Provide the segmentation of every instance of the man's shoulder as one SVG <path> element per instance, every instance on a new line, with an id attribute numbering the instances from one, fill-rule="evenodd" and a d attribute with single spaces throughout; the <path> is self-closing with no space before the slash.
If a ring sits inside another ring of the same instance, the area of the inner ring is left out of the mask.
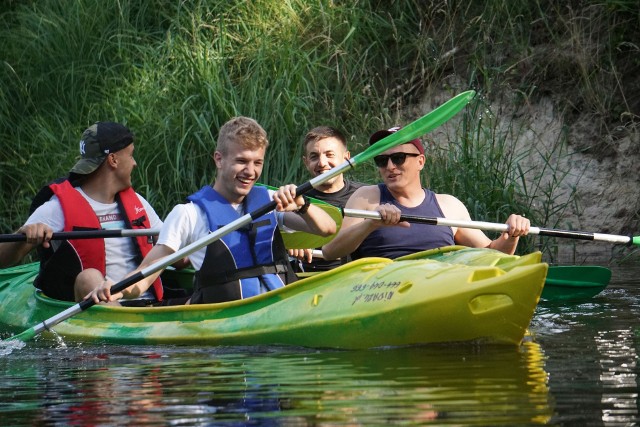
<path id="1" fill-rule="evenodd" d="M 357 188 L 355 188 L 354 192 L 359 190 L 359 192 L 367 192 L 380 193 L 380 184 L 373 184 L 357 183 L 360 184 Z"/>
<path id="2" fill-rule="evenodd" d="M 460 202 L 458 198 L 450 194 L 444 193 L 437 193 L 433 192 L 434 196 L 440 201 L 455 201 Z"/>
<path id="3" fill-rule="evenodd" d="M 358 182 L 345 180 L 343 188 L 336 192 L 332 193 L 327 193 L 319 191 L 314 189 L 309 192 L 308 195 L 319 200 L 323 201 L 336 206 L 344 206 L 350 197 L 360 188 L 366 186 L 366 184 Z"/>
<path id="4" fill-rule="evenodd" d="M 54 195 L 47 201 L 38 206 L 29 216 L 25 223 L 25 224 L 40 223 L 44 223 L 53 226 L 60 217 L 63 221 L 62 207 L 57 196 Z M 56 229 L 53 231 L 62 231 L 62 229 Z"/>
<path id="5" fill-rule="evenodd" d="M 435 197 L 439 205 L 444 209 L 453 209 L 457 211 L 461 209 L 466 210 L 465 205 L 456 197 L 450 194 L 440 193 L 434 193 L 434 197 Z"/>
<path id="6" fill-rule="evenodd" d="M 204 215 L 204 212 L 201 207 L 197 204 L 190 201 L 189 202 L 178 204 L 173 207 L 171 213 L 178 215 L 186 215 L 193 216 Z"/>
<path id="7" fill-rule="evenodd" d="M 345 184 L 345 187 L 350 188 L 357 189 L 361 187 L 371 185 L 369 184 L 363 183 L 361 182 L 348 180 L 344 180 Z"/>

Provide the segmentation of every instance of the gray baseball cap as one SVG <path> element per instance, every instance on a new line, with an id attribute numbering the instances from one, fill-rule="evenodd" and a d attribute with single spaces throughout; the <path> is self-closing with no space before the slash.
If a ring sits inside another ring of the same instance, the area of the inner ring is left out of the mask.
<path id="1" fill-rule="evenodd" d="M 73 167 L 70 172 L 81 175 L 86 175 L 91 173 L 99 167 L 110 153 L 116 152 L 130 145 L 134 140 L 134 135 L 128 128 L 120 124 L 112 122 L 96 122 L 84 131 L 79 145 L 81 158 Z"/>

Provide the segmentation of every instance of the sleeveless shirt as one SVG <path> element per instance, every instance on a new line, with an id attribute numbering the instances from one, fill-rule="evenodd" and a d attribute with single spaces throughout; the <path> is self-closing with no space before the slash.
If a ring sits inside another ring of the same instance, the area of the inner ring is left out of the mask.
<path id="1" fill-rule="evenodd" d="M 373 231 L 362 243 L 351 256 L 355 259 L 374 256 L 393 259 L 416 252 L 455 244 L 452 229 L 448 227 L 433 225 L 412 223 L 409 228 L 389 226 L 381 227 Z M 424 188 L 425 198 L 421 204 L 415 207 L 407 207 L 400 204 L 391 194 L 385 184 L 378 184 L 380 192 L 380 204 L 390 203 L 396 206 L 406 215 L 429 217 L 444 217 L 433 191 Z"/>

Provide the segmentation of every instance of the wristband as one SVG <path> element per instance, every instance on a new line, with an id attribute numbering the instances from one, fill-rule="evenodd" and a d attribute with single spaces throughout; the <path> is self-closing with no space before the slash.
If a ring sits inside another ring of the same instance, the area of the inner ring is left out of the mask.
<path id="1" fill-rule="evenodd" d="M 302 215 L 306 213 L 311 205 L 310 200 L 307 196 L 303 195 L 304 203 L 299 209 L 294 212 L 300 215 Z"/>

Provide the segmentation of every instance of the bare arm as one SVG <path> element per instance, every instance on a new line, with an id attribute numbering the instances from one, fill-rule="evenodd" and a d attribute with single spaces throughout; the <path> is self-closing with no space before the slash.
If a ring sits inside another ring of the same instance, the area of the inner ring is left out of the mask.
<path id="1" fill-rule="evenodd" d="M 304 205 L 304 198 L 295 194 L 296 186 L 291 184 L 286 186 L 280 187 L 274 195 L 274 200 L 277 204 L 276 210 L 285 212 L 284 217 L 284 224 L 288 227 L 294 230 L 305 232 L 322 236 L 328 236 L 334 234 L 337 228 L 335 221 L 322 209 L 314 205 L 310 205 L 305 213 L 301 214 L 294 212 Z"/>
<path id="2" fill-rule="evenodd" d="M 401 212 L 396 206 L 389 204 L 379 205 L 380 195 L 379 190 L 377 186 L 365 186 L 360 188 L 351 196 L 344 208 L 350 209 L 373 210 L 378 211 L 381 216 L 381 220 L 368 219 L 349 217 L 345 217 L 343 221 L 342 226 L 337 235 L 333 240 L 322 247 L 323 255 L 325 259 L 329 260 L 344 257 L 352 253 L 359 247 L 369 234 L 378 228 L 384 226 L 398 226 L 409 227 L 409 224 L 400 220 Z"/>
<path id="3" fill-rule="evenodd" d="M 456 243 L 462 245 L 472 247 L 485 247 L 498 250 L 508 254 L 514 254 L 520 237 L 529 233 L 530 221 L 522 216 L 511 214 L 506 223 L 509 227 L 509 231 L 501 234 L 498 238 L 492 241 L 481 230 L 464 228 L 453 228 L 454 238 Z M 453 196 L 444 194 L 437 194 L 436 196 L 445 217 L 451 219 L 456 219 L 468 221 L 471 220 L 469 212 L 462 202 Z"/>
<path id="4" fill-rule="evenodd" d="M 8 242 L 4 243 L 0 243 L 0 268 L 5 268 L 13 266 L 20 262 L 35 246 L 24 242 Z"/>
<path id="5" fill-rule="evenodd" d="M 106 281 L 87 295 L 84 299 L 92 299 L 97 303 L 101 301 L 109 302 L 124 298 L 125 299 L 132 299 L 138 297 L 148 290 L 163 270 L 154 273 L 116 294 L 111 294 L 110 289 L 113 283 Z M 128 277 L 136 273 L 162 259 L 176 252 L 166 245 L 159 244 L 154 246 L 144 259 L 138 268 L 127 275 Z"/>
<path id="6" fill-rule="evenodd" d="M 40 223 L 26 225 L 17 230 L 16 233 L 21 233 L 26 235 L 26 241 L 20 242 L 14 242 L 0 243 L 0 268 L 4 268 L 15 265 L 19 262 L 35 247 L 41 244 L 46 248 L 50 246 L 49 242 L 53 234 L 51 227 L 46 224 Z"/>
<path id="7" fill-rule="evenodd" d="M 514 254 L 521 236 L 525 236 L 528 234 L 530 226 L 530 221 L 526 218 L 522 216 L 514 214 L 511 214 L 508 218 L 506 222 L 508 226 L 508 232 L 502 233 L 497 239 L 493 240 L 489 246 L 490 248 L 498 250 L 508 254 Z"/>

